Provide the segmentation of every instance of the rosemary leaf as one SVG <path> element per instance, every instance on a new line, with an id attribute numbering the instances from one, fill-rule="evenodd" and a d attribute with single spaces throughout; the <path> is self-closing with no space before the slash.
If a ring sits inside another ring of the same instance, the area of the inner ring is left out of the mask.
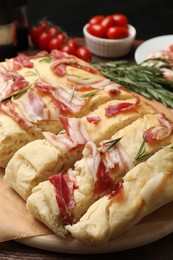
<path id="1" fill-rule="evenodd" d="M 104 143 L 105 144 L 110 144 L 110 146 L 109 146 L 104 150 L 103 151 L 104 153 L 108 151 L 109 150 L 119 142 L 122 138 L 123 137 L 121 137 Z"/>
<path id="2" fill-rule="evenodd" d="M 134 159 L 134 162 L 145 160 L 152 156 L 152 153 L 145 154 L 145 151 L 146 147 L 145 149 L 146 139 L 144 138 L 142 143 L 139 149 L 137 154 L 136 155 Z"/>
<path id="3" fill-rule="evenodd" d="M 48 57 L 45 57 L 39 60 L 39 63 L 50 63 L 52 59 L 52 57 L 50 56 L 46 56 Z"/>
<path id="4" fill-rule="evenodd" d="M 33 85 L 34 84 L 29 84 L 28 86 L 24 88 L 17 92 L 16 92 L 9 96 L 1 100 L 0 102 L 3 102 L 9 100 L 13 98 L 17 98 L 23 94 L 24 93 L 28 91 L 28 89 L 30 89 Z"/>
<path id="5" fill-rule="evenodd" d="M 104 76 L 119 84 L 123 85 L 125 87 L 129 90 L 137 93 L 149 99 L 154 99 L 158 101 L 163 103 L 167 107 L 173 108 L 173 81 L 169 80 L 164 77 L 163 68 L 173 69 L 173 67 L 170 62 L 170 60 L 161 58 L 157 58 L 155 59 L 151 59 L 140 64 L 129 65 L 127 61 L 112 61 L 93 64 Z M 147 63 L 151 61 L 153 65 Z"/>
<path id="6" fill-rule="evenodd" d="M 83 98 L 92 97 L 93 96 L 99 92 L 101 90 L 97 90 L 95 91 L 89 92 L 80 96 Z"/>

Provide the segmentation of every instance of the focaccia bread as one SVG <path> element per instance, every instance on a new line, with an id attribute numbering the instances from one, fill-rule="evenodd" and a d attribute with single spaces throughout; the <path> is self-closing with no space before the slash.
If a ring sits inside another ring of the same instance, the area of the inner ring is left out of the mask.
<path id="1" fill-rule="evenodd" d="M 78 221 L 91 205 L 101 197 L 108 193 L 116 194 L 120 187 L 118 182 L 122 180 L 122 177 L 140 161 L 134 161 L 135 158 L 143 142 L 143 135 L 149 132 L 153 140 L 152 144 L 147 138 L 145 145 L 145 154 L 150 156 L 160 149 L 165 145 L 172 143 L 172 125 L 163 115 L 157 114 L 159 115 L 147 115 L 137 120 L 130 125 L 121 130 L 114 135 L 112 140 L 106 140 L 101 142 L 101 147 L 97 148 L 92 142 L 87 143 L 83 152 L 84 157 L 79 161 L 75 163 L 74 171 L 70 168 L 64 176 L 61 172 L 49 178 L 49 180 L 41 183 L 33 189 L 33 192 L 27 200 L 27 207 L 33 215 L 44 223 L 57 234 L 62 235 L 66 234 L 64 227 L 67 224 L 72 224 Z M 116 141 L 119 136 L 123 137 L 118 144 L 111 145 Z M 131 136 L 128 134 L 133 131 L 135 133 Z M 165 124 L 167 127 L 167 135 L 165 129 Z M 70 185 L 71 189 L 66 188 Z"/>
<path id="2" fill-rule="evenodd" d="M 44 134 L 47 138 L 43 140 L 37 140 L 28 144 L 17 151 L 11 159 L 8 164 L 5 171 L 5 181 L 9 183 L 12 188 L 25 200 L 30 195 L 32 188 L 42 181 L 47 180 L 48 177 L 60 171 L 64 171 L 73 166 L 74 162 L 80 159 L 82 155 L 82 152 L 85 142 L 72 148 L 67 147 L 63 148 L 59 145 L 62 140 L 61 136 L 65 138 L 66 134 L 62 134 L 57 136 L 54 136 L 49 133 Z M 151 113 L 155 114 L 156 111 L 150 106 L 143 101 L 136 101 L 136 97 L 132 99 L 124 101 L 117 100 L 108 102 L 102 105 L 92 113 L 83 118 L 81 122 L 85 125 L 91 140 L 97 145 L 104 139 L 108 139 L 119 130 L 146 114 Z M 120 106 L 125 106 L 125 104 L 131 106 L 132 108 L 128 110 L 122 109 L 121 111 Z M 73 130 L 70 135 L 71 140 L 75 135 L 74 131 L 78 131 L 80 130 L 73 126 L 74 132 Z M 111 108 L 113 112 L 107 116 L 105 112 Z M 65 125 L 64 124 L 65 130 L 69 132 Z M 117 110 L 119 107 L 119 113 Z M 114 110 L 117 112 L 114 114 Z"/>
<path id="3" fill-rule="evenodd" d="M 9 132 L 0 125 L 0 130 L 7 140 L 15 139 L 11 142 L 15 145 L 7 146 L 6 141 L 0 142 L 1 151 L 6 150 L 5 154 L 1 153 L 0 167 L 6 167 L 7 163 L 15 152 L 29 141 L 44 137 L 40 132 L 47 131 L 58 133 L 62 128 L 59 117 L 64 116 L 69 118 L 74 117 L 79 118 L 94 110 L 100 105 L 110 100 L 125 99 L 134 97 L 130 92 L 125 90 L 122 86 L 112 82 L 101 75 L 101 73 L 89 64 L 75 57 L 58 51 L 50 53 L 43 52 L 31 57 L 21 54 L 14 58 L 5 60 L 7 61 L 0 64 L 0 113 L 6 114 L 6 118 L 9 117 L 8 121 L 15 121 L 18 125 L 18 129 L 21 128 L 21 131 L 29 132 L 30 137 L 27 142 L 27 138 L 23 140 L 23 135 L 18 134 L 11 136 Z M 1 124 L 5 126 L 5 117 L 1 116 Z M 14 123 L 11 123 L 10 128 L 13 128 Z M 20 148 L 18 145 L 20 142 Z"/>
<path id="4" fill-rule="evenodd" d="M 173 191 L 172 187 L 173 183 L 173 148 L 165 147 L 159 151 L 145 162 L 138 165 L 130 171 L 123 177 L 122 188 L 116 196 L 105 196 L 94 203 L 77 223 L 71 226 L 70 225 L 66 226 L 66 229 L 71 232 L 71 236 L 88 243 L 99 243 L 104 242 L 126 231 L 137 223 L 145 216 L 173 200 Z"/>

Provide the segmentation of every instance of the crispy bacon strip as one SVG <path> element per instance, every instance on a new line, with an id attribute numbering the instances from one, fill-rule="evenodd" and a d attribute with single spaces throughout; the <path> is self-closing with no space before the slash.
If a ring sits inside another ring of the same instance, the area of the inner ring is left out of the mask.
<path id="1" fill-rule="evenodd" d="M 105 115 L 108 116 L 113 116 L 119 113 L 123 112 L 127 112 L 133 110 L 135 110 L 137 106 L 140 102 L 140 98 L 136 95 L 135 94 L 136 102 L 134 103 L 126 102 L 118 103 L 120 104 L 111 105 L 106 108 L 105 109 Z"/>
<path id="2" fill-rule="evenodd" d="M 107 168 L 107 169 L 111 169 L 109 170 L 116 168 L 116 176 L 118 175 L 127 173 L 130 169 L 132 169 L 134 165 L 133 164 L 125 150 L 121 144 L 122 143 L 118 143 L 115 145 L 110 149 L 108 149 L 105 153 L 104 151 L 110 146 L 110 142 L 108 142 L 112 140 L 105 140 L 100 143 L 100 148 L 99 150 L 102 156 L 103 161 Z"/>
<path id="3" fill-rule="evenodd" d="M 166 118 L 166 117 L 163 113 L 158 115 L 158 118 L 162 125 L 154 126 L 148 129 L 144 132 L 143 137 L 147 143 L 153 143 L 163 139 L 170 135 L 173 129 L 173 124 L 167 119 Z"/>
<path id="4" fill-rule="evenodd" d="M 85 147 L 83 151 L 83 155 L 85 156 L 85 159 L 89 168 L 93 175 L 94 181 L 95 179 L 93 190 L 93 195 L 95 196 L 99 196 L 99 195 L 104 193 L 104 194 L 109 192 L 109 193 L 114 190 L 115 185 L 114 181 L 111 176 L 110 173 L 104 164 L 100 155 L 100 153 L 95 144 L 91 142 L 88 142 Z"/>
<path id="5" fill-rule="evenodd" d="M 66 115 L 70 113 L 71 114 L 79 112 L 84 105 L 85 104 L 85 100 L 79 96 L 77 92 L 73 92 L 73 90 L 66 88 L 64 88 L 59 85 L 55 86 L 51 85 L 47 82 L 43 80 L 41 80 L 35 84 L 35 88 L 39 91 L 45 93 L 49 95 L 53 98 L 53 102 L 56 107 L 58 107 L 59 111 L 61 115 Z"/>
<path id="6" fill-rule="evenodd" d="M 43 133 L 45 137 L 52 145 L 56 146 L 61 149 L 69 151 L 75 149 L 79 146 L 84 146 L 90 139 L 90 138 L 86 129 L 86 125 L 80 120 L 82 119 L 72 118 L 61 118 L 61 123 L 62 123 L 64 128 L 66 131 L 66 133 L 64 134 L 54 135 L 56 134 L 45 132 Z"/>
<path id="7" fill-rule="evenodd" d="M 99 124 L 97 123 L 101 120 L 100 116 L 97 115 L 93 113 L 90 114 L 86 116 L 87 121 L 94 124 Z"/>
<path id="8" fill-rule="evenodd" d="M 23 118 L 16 110 L 16 109 L 15 105 L 11 102 L 7 102 L 5 103 L 1 103 L 0 105 L 0 109 L 15 120 L 21 127 L 27 130 L 33 127 L 33 124 L 26 120 L 24 116 Z"/>
<path id="9" fill-rule="evenodd" d="M 56 197 L 60 211 L 61 218 L 64 225 L 72 224 L 73 220 L 73 217 L 72 210 L 75 206 L 75 203 L 73 195 L 74 193 L 74 184 L 72 180 L 70 179 L 68 174 L 65 174 L 59 173 L 50 177 L 49 176 L 49 181 L 54 185 L 56 192 Z"/>
<path id="10" fill-rule="evenodd" d="M 11 70 L 15 71 L 19 70 L 23 68 L 33 68 L 34 66 L 34 64 L 30 61 L 31 57 L 29 56 L 24 55 L 26 54 L 21 53 L 19 54 L 15 57 L 10 59 L 6 59 L 7 66 L 9 70 Z"/>
<path id="11" fill-rule="evenodd" d="M 12 99 L 12 102 L 18 106 L 20 108 L 21 112 L 28 121 L 33 122 L 37 122 L 38 120 L 49 119 L 44 117 L 44 111 L 45 105 L 43 101 L 33 90 L 29 89 L 24 95 L 17 99 Z"/>
<path id="12" fill-rule="evenodd" d="M 74 67 L 93 73 L 97 73 L 97 70 L 96 69 L 89 66 L 83 65 L 84 64 L 79 64 L 79 61 L 75 56 L 67 54 L 67 53 L 59 51 L 60 50 L 54 50 L 49 54 L 54 58 L 51 60 L 50 67 L 54 73 L 60 77 L 64 76 L 66 73 L 66 66 L 69 65 L 73 67 Z"/>
<path id="13" fill-rule="evenodd" d="M 22 77 L 19 73 L 10 71 L 5 68 L 1 63 L 0 66 L 0 101 L 7 98 L 15 93 L 28 86 L 29 83 Z"/>

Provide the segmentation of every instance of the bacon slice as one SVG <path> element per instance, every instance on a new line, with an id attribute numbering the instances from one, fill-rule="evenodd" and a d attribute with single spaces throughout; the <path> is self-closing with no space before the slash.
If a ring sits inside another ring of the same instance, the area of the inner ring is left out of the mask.
<path id="1" fill-rule="evenodd" d="M 73 195 L 74 193 L 74 184 L 72 180 L 70 179 L 68 174 L 65 174 L 59 173 L 50 177 L 49 176 L 49 181 L 54 185 L 56 192 L 56 197 L 60 211 L 60 215 L 63 223 L 64 225 L 71 224 L 72 224 L 73 220 L 73 218 L 72 209 L 75 207 L 75 203 Z"/>
<path id="2" fill-rule="evenodd" d="M 0 92 L 0 101 L 7 98 L 15 93 L 28 86 L 29 83 L 22 77 L 19 73 L 10 71 L 5 68 L 1 63 L 0 65 L 0 87 L 1 85 Z"/>
<path id="3" fill-rule="evenodd" d="M 22 113 L 27 120 L 31 122 L 36 122 L 40 120 L 47 119 L 49 119 L 44 117 L 44 111 L 45 105 L 43 101 L 40 97 L 40 96 L 35 93 L 34 90 L 29 89 L 24 95 L 17 99 L 12 99 L 12 102 L 17 105 L 20 109 Z"/>
<path id="4" fill-rule="evenodd" d="M 74 67 L 90 72 L 95 74 L 97 71 L 95 68 L 81 64 L 79 64 L 79 61 L 75 56 L 67 54 L 67 53 L 59 51 L 60 50 L 54 50 L 52 51 L 51 51 L 50 55 L 53 56 L 53 59 L 51 60 L 50 67 L 55 74 L 61 77 L 65 75 L 66 73 L 66 66 L 69 65 L 73 67 Z"/>
<path id="5" fill-rule="evenodd" d="M 20 53 L 19 55 L 11 59 L 6 59 L 7 67 L 10 70 L 16 71 L 22 69 L 23 67 L 26 68 L 33 68 L 34 66 L 32 62 L 30 61 L 31 57 L 24 55 L 26 54 Z"/>
<path id="6" fill-rule="evenodd" d="M 100 116 L 97 115 L 93 113 L 90 114 L 86 116 L 87 121 L 94 124 L 99 124 L 97 123 L 101 120 Z"/>
<path id="7" fill-rule="evenodd" d="M 110 117 L 122 112 L 127 112 L 133 110 L 135 110 L 137 106 L 140 102 L 140 98 L 136 95 L 135 94 L 136 101 L 135 103 L 125 102 L 114 105 L 111 105 L 106 108 L 105 109 L 105 115 Z"/>
<path id="8" fill-rule="evenodd" d="M 89 168 L 93 175 L 94 181 L 93 194 L 94 196 L 98 196 L 103 193 L 109 193 L 114 190 L 115 185 L 114 181 L 111 176 L 109 171 L 108 170 L 105 166 L 101 158 L 99 151 L 94 143 L 90 142 L 88 142 L 85 147 L 83 151 L 83 155 L 85 156 L 85 159 Z"/>
<path id="9" fill-rule="evenodd" d="M 39 91 L 45 93 L 49 95 L 53 98 L 53 101 L 52 101 L 57 108 L 58 106 L 59 111 L 61 115 L 73 114 L 79 112 L 84 105 L 85 104 L 85 100 L 78 95 L 78 93 L 73 91 L 73 90 L 66 88 L 64 88 L 59 85 L 54 86 L 49 84 L 49 83 L 44 80 L 41 80 L 35 84 L 35 88 Z"/>
<path id="10" fill-rule="evenodd" d="M 100 143 L 100 150 L 102 157 L 103 161 L 104 159 L 104 164 L 106 165 L 107 169 L 111 169 L 110 170 L 115 168 L 116 170 L 116 176 L 118 175 L 127 173 L 128 171 L 134 167 L 134 166 L 128 155 L 125 150 L 121 144 L 122 143 L 118 143 L 115 145 L 110 149 L 109 149 L 105 152 L 104 152 L 106 148 L 108 148 L 110 145 L 110 141 L 112 140 L 105 140 Z"/>
<path id="11" fill-rule="evenodd" d="M 158 118 L 161 123 L 161 125 L 155 126 L 148 129 L 144 132 L 143 137 L 147 143 L 153 143 L 163 139 L 170 135 L 173 129 L 173 124 L 167 119 L 166 118 L 164 114 L 160 114 L 159 113 Z"/>
<path id="12" fill-rule="evenodd" d="M 61 149 L 69 151 L 75 149 L 79 146 L 84 146 L 90 139 L 86 129 L 86 125 L 80 120 L 82 119 L 72 118 L 62 118 L 60 119 L 66 132 L 67 133 L 63 134 L 56 135 L 52 133 L 46 132 L 43 133 L 46 139 L 53 145 Z"/>
<path id="13" fill-rule="evenodd" d="M 11 102 L 7 102 L 5 103 L 1 103 L 0 105 L 0 109 L 15 120 L 21 127 L 27 130 L 33 127 L 33 124 L 26 120 L 25 117 L 21 117 L 23 116 L 16 111 L 16 106 Z"/>

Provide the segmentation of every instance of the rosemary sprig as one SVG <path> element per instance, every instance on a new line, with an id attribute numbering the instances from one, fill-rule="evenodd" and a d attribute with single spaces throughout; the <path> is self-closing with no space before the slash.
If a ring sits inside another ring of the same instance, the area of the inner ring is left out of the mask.
<path id="1" fill-rule="evenodd" d="M 74 96 L 75 92 L 76 85 L 74 85 L 72 89 L 71 97 L 70 98 L 70 103 L 72 101 Z"/>
<path id="2" fill-rule="evenodd" d="M 101 71 L 104 76 L 108 78 L 117 83 L 121 84 L 129 90 L 137 93 L 149 99 L 154 99 L 161 102 L 168 107 L 173 108 L 173 81 L 166 79 L 162 70 L 164 68 L 169 68 L 169 69 L 173 68 L 170 64 L 169 60 L 161 59 L 157 59 L 158 62 L 165 61 L 157 64 L 148 66 L 140 64 L 129 65 L 127 61 L 112 61 L 103 63 L 93 64 L 97 69 Z"/>
<path id="3" fill-rule="evenodd" d="M 39 62 L 40 63 L 50 63 L 52 59 L 52 57 L 51 56 L 47 56 L 45 57 L 40 59 Z"/>
<path id="4" fill-rule="evenodd" d="M 13 98 L 17 98 L 23 94 L 24 93 L 28 91 L 28 89 L 29 89 L 33 86 L 33 82 L 32 84 L 30 84 L 26 87 L 22 89 L 21 90 L 16 92 L 9 96 L 1 100 L 0 102 L 3 102 L 9 100 Z"/>
<path id="5" fill-rule="evenodd" d="M 103 151 L 104 153 L 108 151 L 109 150 L 119 142 L 122 138 L 122 137 L 118 138 L 117 138 L 113 140 L 103 143 L 106 144 L 110 144 L 110 146 L 109 146 L 105 149 Z"/>
<path id="6" fill-rule="evenodd" d="M 80 96 L 83 98 L 92 97 L 93 96 L 99 92 L 101 90 L 97 90 L 95 91 L 89 92 Z"/>
<path id="7" fill-rule="evenodd" d="M 145 160 L 152 156 L 152 153 L 145 154 L 146 147 L 145 146 L 146 142 L 146 138 L 144 138 L 142 143 L 134 159 L 134 162 L 136 162 L 140 161 Z"/>

